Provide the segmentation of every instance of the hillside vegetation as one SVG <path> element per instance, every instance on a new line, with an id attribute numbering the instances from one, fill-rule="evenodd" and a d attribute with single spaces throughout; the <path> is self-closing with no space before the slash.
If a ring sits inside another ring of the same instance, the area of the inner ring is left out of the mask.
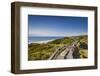
<path id="1" fill-rule="evenodd" d="M 28 44 L 28 60 L 47 60 L 52 54 L 55 50 L 56 48 L 64 46 L 68 46 L 72 45 L 73 42 L 77 40 L 78 41 L 80 42 L 77 44 L 77 48 L 79 49 L 78 54 L 79 52 L 79 58 L 87 58 L 88 56 L 88 39 L 87 35 L 82 35 L 84 36 L 76 36 L 66 37 L 59 39 L 57 39 L 47 43 L 40 43 L 42 44 L 34 43 Z"/>

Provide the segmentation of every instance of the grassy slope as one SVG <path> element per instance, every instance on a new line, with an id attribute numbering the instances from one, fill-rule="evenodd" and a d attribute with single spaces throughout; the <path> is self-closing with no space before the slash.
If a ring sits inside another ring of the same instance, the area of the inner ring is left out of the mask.
<path id="1" fill-rule="evenodd" d="M 78 45 L 76 46 L 78 47 L 80 52 L 79 51 L 80 55 L 80 58 L 86 58 L 87 56 L 87 50 L 86 52 L 87 48 L 84 49 L 84 47 L 86 47 L 88 42 L 87 37 L 86 35 L 82 36 L 77 36 L 67 37 L 59 39 L 54 40 L 45 44 L 39 44 L 33 43 L 28 45 L 28 60 L 47 60 L 55 50 L 55 48 L 60 47 L 66 45 L 70 45 L 75 41 L 77 40 L 80 41 Z"/>

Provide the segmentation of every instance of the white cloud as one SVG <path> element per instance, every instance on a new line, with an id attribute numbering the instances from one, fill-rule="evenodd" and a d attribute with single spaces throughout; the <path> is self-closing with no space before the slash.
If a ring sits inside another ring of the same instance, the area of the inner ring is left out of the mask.
<path id="1" fill-rule="evenodd" d="M 32 29 L 29 29 L 29 36 L 73 36 L 82 35 L 86 35 L 88 33 L 75 32 L 66 32 L 68 31 L 64 32 L 59 31 L 61 32 L 59 32 L 55 30 L 51 29 L 42 28 L 38 29 L 34 28 L 30 28 Z"/>
<path id="2" fill-rule="evenodd" d="M 48 29 L 50 30 L 44 29 L 30 29 L 29 32 L 29 36 L 65 36 L 65 35 L 55 31 L 56 30 L 52 30 Z"/>
<path id="3" fill-rule="evenodd" d="M 29 31 L 29 36 L 47 36 L 53 33 L 50 32 L 45 30 L 41 30 L 37 29 L 39 30 L 34 29 L 34 30 Z"/>

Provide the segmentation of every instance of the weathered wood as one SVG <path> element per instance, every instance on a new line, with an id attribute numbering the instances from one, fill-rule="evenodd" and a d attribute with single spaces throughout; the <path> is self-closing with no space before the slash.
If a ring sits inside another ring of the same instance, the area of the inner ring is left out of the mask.
<path id="1" fill-rule="evenodd" d="M 50 56 L 49 60 L 60 59 L 73 59 L 73 53 L 75 50 L 75 48 L 78 43 L 78 41 L 74 41 L 76 42 L 72 42 L 74 43 L 70 46 L 66 46 L 56 49 L 56 51 Z"/>

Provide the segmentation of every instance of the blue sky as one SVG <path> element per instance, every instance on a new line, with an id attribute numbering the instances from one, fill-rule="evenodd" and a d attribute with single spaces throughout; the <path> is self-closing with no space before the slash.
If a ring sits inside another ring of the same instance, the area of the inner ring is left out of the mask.
<path id="1" fill-rule="evenodd" d="M 87 35 L 88 29 L 88 18 L 86 17 L 78 17 L 64 16 L 47 16 L 39 15 L 41 16 L 37 15 L 28 15 L 28 24 L 29 36 L 74 36 L 83 35 Z"/>

